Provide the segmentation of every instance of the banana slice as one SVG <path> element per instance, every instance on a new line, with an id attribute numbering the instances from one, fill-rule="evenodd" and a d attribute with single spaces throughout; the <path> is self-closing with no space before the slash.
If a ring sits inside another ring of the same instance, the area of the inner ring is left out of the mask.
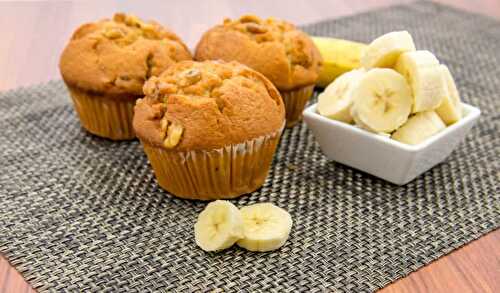
<path id="1" fill-rule="evenodd" d="M 350 110 L 352 103 L 352 98 L 351 91 L 366 71 L 363 69 L 357 69 L 346 73 L 340 76 L 329 85 L 325 89 L 318 97 L 318 102 L 317 109 L 320 114 L 326 117 L 348 123 L 352 123 L 353 119 L 351 115 Z"/>
<path id="2" fill-rule="evenodd" d="M 237 245 L 251 251 L 269 251 L 277 249 L 284 245 L 289 236 L 292 225 L 292 220 L 290 214 L 285 210 L 270 203 L 259 203 L 241 208 L 241 213 L 243 217 L 244 225 L 244 238 L 238 240 Z"/>
<path id="3" fill-rule="evenodd" d="M 360 80 L 352 92 L 353 102 L 351 113 L 355 121 L 359 126 L 376 133 L 382 132 L 389 133 L 401 126 L 407 120 L 411 110 L 412 102 L 411 90 L 404 77 L 392 69 L 384 69 L 376 68 L 368 71 Z"/>
<path id="4" fill-rule="evenodd" d="M 452 76 L 448 68 L 444 65 L 440 65 L 441 70 L 447 87 L 447 93 L 440 106 L 436 110 L 436 112 L 444 122 L 448 125 L 452 124 L 456 122 L 461 119 L 463 110 L 462 109 L 462 105 L 458 91 Z"/>
<path id="5" fill-rule="evenodd" d="M 424 141 L 435 134 L 446 128 L 446 126 L 436 112 L 432 111 L 427 111 L 418 113 L 408 119 L 408 121 L 397 130 L 393 133 L 392 138 L 398 141 L 408 144 L 415 145 L 420 143 Z"/>
<path id="6" fill-rule="evenodd" d="M 238 207 L 227 201 L 218 200 L 208 204 L 206 208 L 199 214 L 198 219 L 194 227 L 195 233 L 195 240 L 198 246 L 207 251 L 213 251 L 222 250 L 230 247 L 238 240 L 243 237 L 243 219 Z"/>
<path id="7" fill-rule="evenodd" d="M 361 58 L 361 64 L 364 68 L 385 67 L 393 67 L 400 55 L 405 52 L 416 50 L 412 37 L 407 31 L 397 31 L 385 34 L 377 38 L 369 44 Z"/>
<path id="8" fill-rule="evenodd" d="M 324 37 L 312 37 L 312 39 L 322 56 L 323 60 L 323 64 L 317 83 L 318 86 L 325 87 L 331 83 L 336 78 L 342 74 L 360 67 L 360 59 L 363 51 L 368 45 L 347 40 Z"/>
<path id="9" fill-rule="evenodd" d="M 418 50 L 416 51 L 412 51 L 401 54 L 398 60 L 406 56 L 407 58 L 411 58 L 412 62 L 417 66 L 432 66 L 439 65 L 439 61 L 435 56 L 434 54 L 427 50 Z"/>
<path id="10" fill-rule="evenodd" d="M 441 103 L 444 98 L 447 94 L 447 90 L 445 81 L 443 77 L 442 71 L 439 67 L 439 62 L 437 59 L 431 52 L 423 50 L 403 53 L 399 58 L 394 69 L 404 76 L 408 81 L 412 90 L 413 98 L 414 99 L 412 111 L 413 113 L 425 111 L 430 111 L 436 109 Z"/>
<path id="11" fill-rule="evenodd" d="M 363 122 L 363 121 L 359 119 L 359 117 L 354 108 L 351 108 L 351 115 L 353 118 L 354 124 L 358 127 L 362 129 L 368 130 L 375 133 L 385 133 L 383 132 L 379 132 Z"/>
<path id="12" fill-rule="evenodd" d="M 355 125 L 356 126 L 361 129 L 368 130 L 378 135 L 386 138 L 390 138 L 391 134 L 389 133 L 383 132 L 379 132 L 371 128 L 366 124 L 357 118 L 358 117 L 356 114 L 352 113 L 350 114 L 354 114 L 353 117 L 353 118 Z"/>

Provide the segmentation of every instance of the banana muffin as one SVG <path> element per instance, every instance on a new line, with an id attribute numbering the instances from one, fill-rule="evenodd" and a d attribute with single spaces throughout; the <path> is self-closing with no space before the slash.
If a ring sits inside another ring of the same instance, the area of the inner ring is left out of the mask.
<path id="1" fill-rule="evenodd" d="M 132 127 L 133 108 L 136 100 L 143 96 L 142 89 L 144 83 L 149 77 L 158 75 L 171 65 L 179 61 L 192 59 L 187 47 L 174 33 L 154 22 L 144 22 L 135 16 L 123 14 L 115 14 L 112 20 L 106 19 L 80 26 L 73 34 L 62 54 L 60 61 L 60 70 L 63 78 L 68 88 L 83 127 L 95 135 L 116 140 L 131 139 L 135 137 Z"/>
<path id="2" fill-rule="evenodd" d="M 292 126 L 300 120 L 304 107 L 312 93 L 315 83 L 318 79 L 322 61 L 321 55 L 309 36 L 290 23 L 272 18 L 262 19 L 253 15 L 245 15 L 236 20 L 225 19 L 222 25 L 218 25 L 207 31 L 202 37 L 197 46 L 195 54 L 195 60 L 214 60 L 237 61 L 250 67 L 266 76 L 279 90 L 284 100 L 286 111 L 287 126 Z"/>
<path id="3" fill-rule="evenodd" d="M 190 60 L 174 64 L 159 76 L 150 78 L 144 85 L 145 98 L 137 100 L 133 122 L 134 129 L 144 148 L 160 186 L 178 197 L 205 200 L 231 198 L 254 191 L 262 185 L 266 177 L 285 122 L 285 110 L 279 92 L 269 80 L 259 73 L 236 62 L 225 63 L 216 61 L 195 62 Z"/>

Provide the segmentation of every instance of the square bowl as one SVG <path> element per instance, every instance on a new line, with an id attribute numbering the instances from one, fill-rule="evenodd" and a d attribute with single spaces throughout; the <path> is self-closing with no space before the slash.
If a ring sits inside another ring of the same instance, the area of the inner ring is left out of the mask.
<path id="1" fill-rule="evenodd" d="M 346 123 L 330 119 L 320 115 L 316 109 L 317 104 L 313 104 L 304 110 L 304 120 L 313 133 L 318 142 L 323 153 L 330 159 L 373 175 L 398 185 L 406 184 L 421 174 L 444 160 L 464 138 L 480 116 L 480 109 L 467 104 L 463 104 L 464 117 L 462 119 L 417 145 L 408 145 L 383 136 L 367 131 Z"/>

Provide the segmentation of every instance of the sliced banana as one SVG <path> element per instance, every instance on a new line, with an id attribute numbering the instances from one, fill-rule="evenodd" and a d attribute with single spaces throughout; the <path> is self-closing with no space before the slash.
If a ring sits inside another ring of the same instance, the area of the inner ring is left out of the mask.
<path id="1" fill-rule="evenodd" d="M 395 66 L 395 70 L 397 71 L 405 77 L 409 83 L 412 90 L 413 98 L 414 99 L 413 104 L 412 113 L 435 110 L 440 105 L 447 93 L 447 87 L 442 72 L 439 66 L 439 62 L 435 56 L 429 51 L 421 50 L 423 51 L 414 51 L 401 54 Z"/>
<path id="2" fill-rule="evenodd" d="M 244 227 L 244 237 L 237 242 L 237 245 L 251 251 L 269 251 L 277 249 L 284 245 L 289 236 L 292 225 L 292 220 L 290 214 L 285 210 L 270 203 L 259 203 L 241 208 L 241 213 L 243 217 Z"/>
<path id="3" fill-rule="evenodd" d="M 365 50 L 361 58 L 361 64 L 364 68 L 387 67 L 393 67 L 400 55 L 405 52 L 416 50 L 412 37 L 407 31 L 397 31 L 385 34 L 372 41 Z"/>
<path id="4" fill-rule="evenodd" d="M 383 132 L 379 132 L 371 128 L 356 117 L 359 117 L 353 113 L 351 113 L 355 115 L 353 115 L 353 119 L 355 123 L 355 127 L 356 125 L 358 128 L 370 131 L 378 135 L 386 138 L 390 138 L 391 134 L 389 133 Z"/>
<path id="5" fill-rule="evenodd" d="M 336 79 L 329 85 L 325 89 L 318 97 L 318 102 L 317 109 L 320 114 L 326 117 L 348 123 L 352 123 L 353 119 L 351 115 L 350 110 L 352 103 L 352 90 L 357 83 L 366 71 L 363 69 L 356 69 L 343 74 Z"/>
<path id="6" fill-rule="evenodd" d="M 409 118 L 407 122 L 394 132 L 392 136 L 393 139 L 407 144 L 415 145 L 420 143 L 424 141 L 435 134 L 446 128 L 446 126 L 439 116 L 437 115 L 435 111 L 424 111 L 416 114 Z"/>
<path id="7" fill-rule="evenodd" d="M 243 237 L 243 220 L 242 215 L 237 207 L 228 201 L 217 200 L 208 204 L 206 208 L 199 214 L 198 219 L 194 227 L 195 233 L 195 240 L 198 246 L 207 251 L 216 251 L 225 249 L 230 247 L 238 240 Z"/>
<path id="8" fill-rule="evenodd" d="M 351 115 L 353 118 L 354 124 L 358 127 L 362 129 L 370 131 L 375 133 L 379 133 L 378 131 L 372 128 L 368 125 L 363 122 L 363 121 L 359 119 L 359 116 L 356 112 L 354 108 L 355 107 L 351 107 Z"/>
<path id="9" fill-rule="evenodd" d="M 360 126 L 377 133 L 382 132 L 389 133 L 401 126 L 407 120 L 411 110 L 412 102 L 411 90 L 405 79 L 402 75 L 391 69 L 386 69 L 376 68 L 368 71 L 360 80 L 352 91 L 353 101 L 351 112 L 355 122 Z"/>
<path id="10" fill-rule="evenodd" d="M 436 110 L 436 112 L 444 122 L 448 125 L 452 124 L 456 122 L 461 119 L 463 110 L 462 109 L 462 105 L 458 91 L 452 76 L 448 68 L 444 65 L 440 65 L 441 70 L 447 87 L 447 93 L 440 106 Z"/>
<path id="11" fill-rule="evenodd" d="M 416 51 L 412 51 L 401 54 L 399 59 L 398 60 L 406 56 L 407 58 L 411 58 L 412 62 L 417 66 L 432 66 L 439 65 L 439 61 L 434 54 L 427 50 L 418 50 Z"/>

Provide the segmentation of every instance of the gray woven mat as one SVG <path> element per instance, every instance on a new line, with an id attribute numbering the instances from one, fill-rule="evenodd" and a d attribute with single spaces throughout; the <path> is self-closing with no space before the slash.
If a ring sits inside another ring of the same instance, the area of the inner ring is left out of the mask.
<path id="1" fill-rule="evenodd" d="M 464 101 L 480 107 L 483 113 L 478 124 L 447 160 L 404 187 L 398 187 L 342 165 L 327 161 L 304 124 L 284 133 L 270 176 L 262 189 L 234 201 L 238 206 L 261 201 L 271 201 L 287 209 L 293 215 L 294 225 L 290 239 L 282 249 L 268 253 L 252 253 L 235 247 L 220 253 L 205 253 L 195 245 L 192 226 L 206 203 L 176 199 L 159 188 L 138 142 L 114 143 L 88 134 L 81 129 L 61 81 L 0 94 L 0 250 L 36 289 L 51 291 L 171 291 L 185 292 L 221 289 L 225 291 L 373 291 L 411 272 L 462 245 L 500 226 L 500 137 L 499 133 L 500 119 L 500 22 L 425 2 L 419 2 L 337 20 L 314 24 L 306 28 L 310 33 L 366 41 L 391 30 L 407 29 L 414 35 L 418 47 L 432 50 L 454 73 Z"/>

